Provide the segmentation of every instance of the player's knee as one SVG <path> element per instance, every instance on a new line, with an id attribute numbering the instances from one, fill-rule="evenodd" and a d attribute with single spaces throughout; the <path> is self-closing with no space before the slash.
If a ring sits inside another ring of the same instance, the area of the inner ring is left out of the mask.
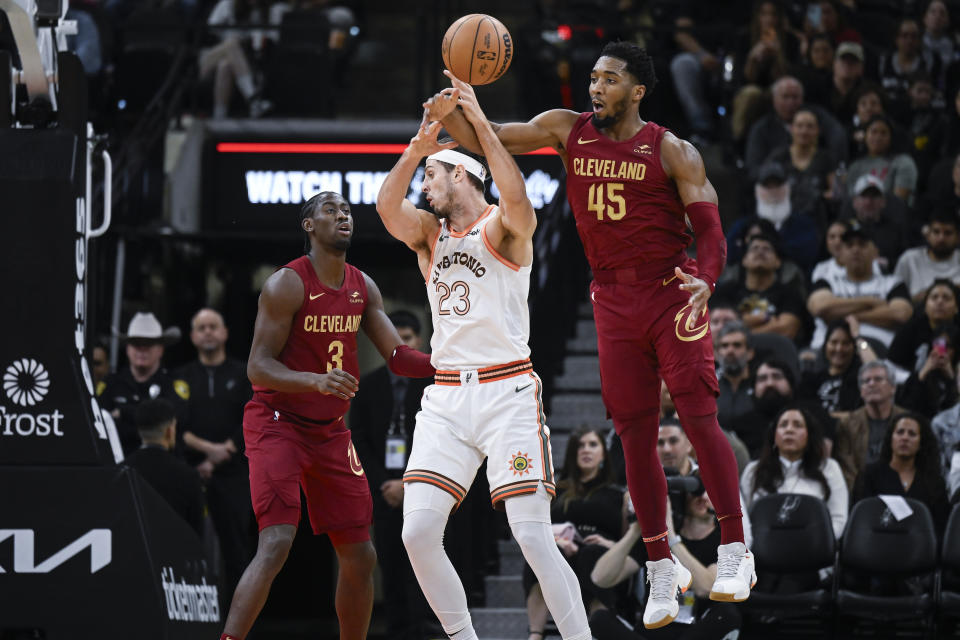
<path id="1" fill-rule="evenodd" d="M 420 509 L 405 514 L 401 537 L 403 543 L 410 556 L 420 555 L 433 547 L 441 546 L 444 523 L 435 521 L 439 520 L 432 511 L 425 509 Z"/>
<path id="2" fill-rule="evenodd" d="M 372 575 L 378 557 L 373 546 L 368 540 L 367 542 L 352 544 L 337 548 L 339 563 L 342 571 L 350 578 L 362 579 Z"/>
<path id="3" fill-rule="evenodd" d="M 261 565 L 267 569 L 277 572 L 282 568 L 288 556 L 293 540 L 293 535 L 286 535 L 286 532 L 268 532 L 271 527 L 261 532 L 261 538 L 257 553 L 257 558 Z"/>
<path id="4" fill-rule="evenodd" d="M 552 531 L 549 526 L 541 522 L 511 522 L 510 526 L 512 534 L 526 556 L 530 550 L 537 550 L 548 545 L 554 544 L 552 536 Z"/>

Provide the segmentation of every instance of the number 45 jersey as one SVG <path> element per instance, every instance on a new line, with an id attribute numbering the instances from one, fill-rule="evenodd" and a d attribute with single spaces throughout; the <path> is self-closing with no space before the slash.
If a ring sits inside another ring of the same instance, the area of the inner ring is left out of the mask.
<path id="1" fill-rule="evenodd" d="M 278 357 L 279 361 L 292 370 L 325 373 L 335 368 L 348 372 L 356 378 L 360 378 L 357 354 L 357 335 L 367 302 L 367 290 L 363 272 L 346 263 L 344 281 L 339 289 L 333 289 L 321 283 L 308 256 L 303 256 L 283 266 L 296 272 L 303 282 L 304 294 L 302 305 L 294 317 L 286 343 Z M 294 393 L 282 392 L 254 385 L 254 400 L 262 402 L 275 411 L 296 416 L 309 422 L 327 422 L 338 419 L 345 415 L 349 407 L 349 401 L 316 392 Z"/>
<path id="2" fill-rule="evenodd" d="M 582 113 L 575 123 L 566 142 L 567 162 L 567 194 L 589 264 L 594 271 L 620 269 L 650 262 L 660 262 L 679 257 L 691 242 L 685 222 L 685 211 L 673 180 L 667 176 L 661 165 L 660 148 L 666 129 L 652 122 L 647 122 L 636 135 L 625 141 L 614 141 L 600 133 L 592 123 L 592 113 Z"/>
<path id="3" fill-rule="evenodd" d="M 500 214 L 497 206 L 489 205 L 478 220 L 463 232 L 453 232 L 444 219 L 432 243 L 431 266 L 426 284 L 434 330 L 431 341 L 431 362 L 437 370 L 477 369 L 524 360 L 529 357 L 529 313 L 527 300 L 531 267 L 516 265 L 499 254 L 487 239 L 486 227 Z"/>

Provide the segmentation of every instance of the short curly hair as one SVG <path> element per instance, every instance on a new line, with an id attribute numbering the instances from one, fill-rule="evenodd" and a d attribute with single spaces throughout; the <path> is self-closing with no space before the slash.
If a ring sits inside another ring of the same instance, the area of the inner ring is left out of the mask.
<path id="1" fill-rule="evenodd" d="M 601 51 L 600 56 L 613 57 L 626 62 L 626 69 L 635 79 L 637 83 L 646 87 L 646 94 L 649 95 L 657 84 L 657 80 L 652 57 L 648 53 L 646 49 L 632 42 L 614 41 L 606 44 Z"/>

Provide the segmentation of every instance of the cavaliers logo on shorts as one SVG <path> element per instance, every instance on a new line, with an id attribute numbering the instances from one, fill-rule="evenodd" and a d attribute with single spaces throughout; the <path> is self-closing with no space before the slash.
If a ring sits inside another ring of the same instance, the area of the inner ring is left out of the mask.
<path id="1" fill-rule="evenodd" d="M 513 454 L 509 463 L 508 463 L 514 475 L 522 476 L 530 473 L 531 461 L 528 454 L 518 451 L 514 456 Z"/>
<path id="2" fill-rule="evenodd" d="M 359 459 L 351 439 L 348 445 L 347 452 L 347 456 L 351 471 L 354 475 L 359 476 L 364 475 L 364 470 L 359 460 Z"/>
<path id="3" fill-rule="evenodd" d="M 697 319 L 692 317 L 692 308 L 690 304 L 686 304 L 675 316 L 676 335 L 678 339 L 685 342 L 689 342 L 698 340 L 705 336 L 709 328 L 709 320 L 704 314 L 702 324 L 696 326 Z"/>

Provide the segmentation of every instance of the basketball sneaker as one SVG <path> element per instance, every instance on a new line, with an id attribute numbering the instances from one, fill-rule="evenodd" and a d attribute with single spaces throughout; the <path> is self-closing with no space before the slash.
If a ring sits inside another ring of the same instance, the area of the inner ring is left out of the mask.
<path id="1" fill-rule="evenodd" d="M 751 588 L 755 585 L 757 580 L 754 557 L 742 542 L 736 542 L 718 546 L 717 576 L 709 596 L 711 600 L 725 602 L 742 602 L 749 597 Z"/>
<path id="2" fill-rule="evenodd" d="M 692 582 L 692 574 L 671 553 L 671 557 L 654 562 L 646 561 L 647 573 L 647 581 L 650 585 L 650 593 L 643 614 L 643 623 L 646 628 L 653 629 L 665 626 L 671 622 L 677 617 L 679 610 L 679 604 L 677 599 L 678 589 L 682 594 L 689 588 Z"/>

